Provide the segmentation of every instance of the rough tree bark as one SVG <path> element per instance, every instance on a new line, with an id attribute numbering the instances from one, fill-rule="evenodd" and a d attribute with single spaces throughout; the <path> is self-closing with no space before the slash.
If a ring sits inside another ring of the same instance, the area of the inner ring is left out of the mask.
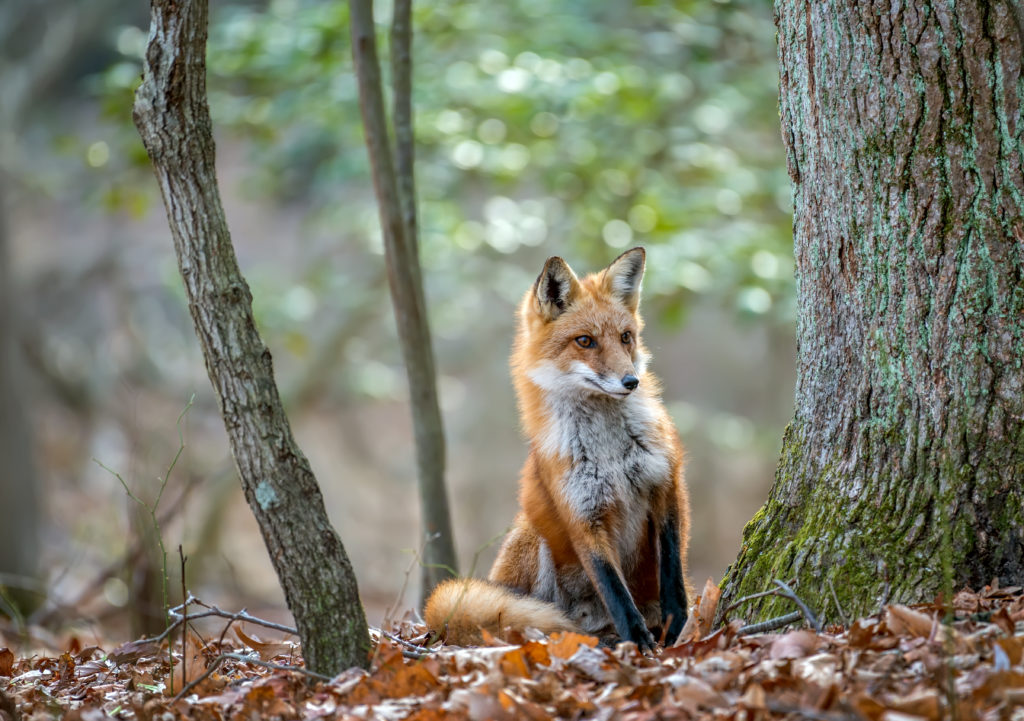
<path id="1" fill-rule="evenodd" d="M 396 153 L 400 177 L 396 178 L 383 97 L 373 15 L 372 0 L 350 0 L 350 24 L 362 115 L 382 228 L 389 285 L 408 381 L 416 451 L 423 531 L 426 538 L 422 562 L 422 592 L 425 598 L 436 584 L 452 576 L 457 564 L 445 480 L 445 442 L 436 386 L 436 374 L 418 254 L 413 167 L 413 142 L 411 100 L 411 0 L 398 0 L 395 5 L 392 35 L 393 81 L 395 104 Z"/>
<path id="2" fill-rule="evenodd" d="M 368 665 L 369 635 L 353 572 L 344 548 L 328 520 L 319 488 L 308 462 L 294 441 L 273 377 L 271 357 L 257 331 L 252 316 L 250 291 L 238 268 L 216 183 L 214 149 L 205 85 L 205 56 L 208 8 L 206 0 L 152 0 L 152 22 L 142 85 L 137 91 L 133 118 L 154 166 L 166 209 L 191 313 L 212 384 L 216 392 L 245 495 L 256 518 L 297 625 L 307 667 L 329 675 L 348 667 Z"/>
<path id="3" fill-rule="evenodd" d="M 1024 585 L 1024 185 L 1022 41 L 1021 13 L 1014 0 L 816 2 L 780 0 L 776 4 L 781 72 L 781 120 L 795 196 L 794 229 L 798 287 L 798 376 L 794 417 L 785 434 L 777 476 L 768 501 L 745 529 L 742 550 L 725 578 L 723 603 L 770 587 L 773 578 L 798 578 L 798 591 L 820 609 L 827 607 L 831 584 L 847 614 L 871 613 L 883 602 L 932 600 L 940 590 L 992 581 Z M 793 608 L 778 598 L 751 603 L 752 616 L 774 615 Z"/>

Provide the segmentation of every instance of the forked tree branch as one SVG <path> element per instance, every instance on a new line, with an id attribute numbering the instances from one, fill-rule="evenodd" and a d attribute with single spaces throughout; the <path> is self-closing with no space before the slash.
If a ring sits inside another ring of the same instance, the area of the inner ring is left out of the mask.
<path id="1" fill-rule="evenodd" d="M 423 593 L 451 574 L 456 562 L 444 476 L 445 462 L 444 435 L 437 394 L 435 366 L 417 250 L 412 175 L 412 136 L 409 71 L 411 66 L 408 44 L 411 36 L 408 3 L 397 2 L 395 10 L 397 27 L 393 35 L 400 45 L 392 50 L 396 55 L 396 120 L 398 124 L 400 168 L 404 177 L 401 186 L 396 176 L 385 109 L 371 0 L 350 0 L 350 22 L 354 61 L 359 87 L 360 105 L 383 236 L 389 285 L 408 380 L 416 450 L 424 534 L 429 540 L 424 550 Z"/>

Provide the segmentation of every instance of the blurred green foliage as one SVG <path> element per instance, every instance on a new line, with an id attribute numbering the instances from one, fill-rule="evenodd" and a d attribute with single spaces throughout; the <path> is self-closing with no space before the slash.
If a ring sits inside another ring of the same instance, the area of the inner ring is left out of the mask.
<path id="1" fill-rule="evenodd" d="M 747 322 L 790 328 L 795 316 L 789 180 L 778 125 L 775 33 L 770 4 L 759 0 L 691 0 L 663 3 L 626 0 L 512 0 L 502 3 L 438 0 L 414 5 L 414 95 L 422 259 L 444 398 L 461 397 L 462 380 L 483 358 L 494 364 L 489 378 L 503 377 L 514 307 L 548 255 L 564 255 L 580 273 L 601 267 L 626 248 L 644 244 L 648 252 L 644 315 L 665 326 L 678 327 L 698 302 L 721 306 Z M 228 212 L 253 296 L 256 316 L 272 349 L 290 402 L 311 400 L 325 391 L 371 399 L 398 398 L 406 391 L 384 279 L 381 240 L 352 68 L 347 2 L 339 0 L 270 0 L 264 3 L 222 2 L 214 5 L 210 27 L 208 92 L 218 140 L 232 155 L 221 171 L 247 153 L 242 190 L 249 198 L 302 218 L 301 231 L 270 251 L 255 246 Z M 80 141 L 79 152 L 99 180 L 90 192 L 104 208 L 136 215 L 159 208 L 148 164 L 129 114 L 147 38 L 142 27 L 123 26 L 113 36 L 119 60 L 94 80 L 111 132 Z M 755 445 L 775 453 L 777 428 L 744 416 L 759 413 L 718 385 L 714 402 L 740 414 L 674 401 L 673 414 L 689 439 L 702 429 L 713 442 L 730 452 Z M 151 361 L 162 368 L 190 332 L 185 318 L 138 323 L 149 348 L 164 348 Z M 376 3 L 385 76 L 390 5 Z M 161 274 L 170 293 L 181 296 L 180 281 L 169 257 Z M 487 400 L 469 397 L 475 417 Z"/>
<path id="2" fill-rule="evenodd" d="M 637 2 L 633 0 L 514 0 L 498 3 L 440 0 L 416 4 L 414 20 L 415 98 L 422 255 L 433 313 L 442 326 L 466 321 L 466 288 L 459 275 L 489 273 L 489 288 L 514 303 L 532 278 L 536 253 L 524 253 L 532 265 L 520 271 L 506 256 L 527 245 L 567 256 L 582 269 L 598 268 L 622 249 L 643 243 L 650 252 L 646 288 L 664 322 L 681 322 L 693 294 L 710 294 L 743 314 L 790 322 L 794 313 L 789 185 L 778 128 L 775 35 L 770 5 L 760 0 Z M 314 263 L 300 288 L 281 288 L 273 305 L 262 308 L 261 323 L 308 318 L 319 299 L 339 284 L 366 299 L 367 254 L 380 254 L 379 230 L 372 200 L 350 49 L 346 1 L 272 0 L 266 4 L 217 3 L 210 22 L 209 91 L 215 126 L 249 140 L 254 170 L 245 183 L 249 194 L 309 208 L 311 233 L 344 238 L 347 273 Z M 139 75 L 146 34 L 128 26 L 116 36 L 122 59 L 102 77 L 108 109 L 122 118 Z M 111 185 L 110 202 L 138 208 L 136 184 Z M 386 54 L 390 6 L 377 2 L 381 49 Z M 144 164 L 137 149 L 121 155 Z M 280 294 L 290 294 L 295 303 L 280 305 Z"/>

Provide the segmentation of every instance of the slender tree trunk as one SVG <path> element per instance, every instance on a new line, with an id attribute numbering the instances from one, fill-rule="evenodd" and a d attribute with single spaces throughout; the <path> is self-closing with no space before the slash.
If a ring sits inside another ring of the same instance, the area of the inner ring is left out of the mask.
<path id="1" fill-rule="evenodd" d="M 401 178 L 396 177 L 383 98 L 371 0 L 350 0 L 350 20 L 354 59 L 359 84 L 360 102 L 383 235 L 390 292 L 408 379 L 417 461 L 423 529 L 426 539 L 422 567 L 422 592 L 425 597 L 436 584 L 452 576 L 457 567 L 445 480 L 445 442 L 436 386 L 436 373 L 418 255 L 413 174 L 413 142 L 410 91 L 411 1 L 399 0 L 396 4 L 392 40 L 398 168 Z"/>
<path id="2" fill-rule="evenodd" d="M 209 375 L 217 395 L 246 498 L 258 522 L 297 625 L 307 667 L 330 675 L 348 667 L 368 665 L 369 636 L 353 572 L 344 548 L 328 520 L 319 488 L 307 461 L 294 440 L 274 382 L 271 357 L 257 331 L 252 316 L 250 291 L 238 267 L 216 184 L 212 134 L 205 87 L 205 55 L 208 13 L 206 0 L 153 0 L 151 28 L 143 81 L 136 94 L 134 119 L 154 166 L 166 209 L 189 305 Z"/>
<path id="3" fill-rule="evenodd" d="M 829 606 L 831 584 L 847 614 L 872 613 L 882 601 L 926 601 L 953 587 L 1024 583 L 1024 148 L 1021 13 L 1014 0 L 816 2 L 777 0 L 782 126 L 795 193 L 794 229 L 798 287 L 798 376 L 794 418 L 786 432 L 777 476 L 766 505 L 747 526 L 740 555 L 724 581 L 726 600 L 769 588 L 773 578 L 798 578 L 798 592 L 820 610 Z M 751 603 L 751 617 L 793 610 L 777 598 Z"/>
<path id="4" fill-rule="evenodd" d="M 22 615 L 32 610 L 45 596 L 44 584 L 39 580 L 40 530 L 45 515 L 34 458 L 33 434 L 24 399 L 24 375 L 19 348 L 20 320 L 10 264 L 6 177 L 14 171 L 4 153 L 15 145 L 17 135 L 27 125 L 31 107 L 51 92 L 61 73 L 102 26 L 116 0 L 99 0 L 88 5 L 72 2 L 58 4 L 0 3 L 0 141 L 0 313 L 0 460 L 0 561 L 0 590 Z M 24 28 L 44 28 L 28 53 L 10 52 L 11 48 L 24 46 Z"/>
<path id="5" fill-rule="evenodd" d="M 22 398 L 22 378 L 17 349 L 17 324 L 9 256 L 3 172 L 0 168 L 0 457 L 3 461 L 0 471 L 0 597 L 0 613 L 14 612 L 25 615 L 37 605 L 42 596 L 39 592 L 40 507 L 37 478 L 34 465 L 31 427 Z M 14 609 L 7 608 L 7 603 L 14 604 Z"/>

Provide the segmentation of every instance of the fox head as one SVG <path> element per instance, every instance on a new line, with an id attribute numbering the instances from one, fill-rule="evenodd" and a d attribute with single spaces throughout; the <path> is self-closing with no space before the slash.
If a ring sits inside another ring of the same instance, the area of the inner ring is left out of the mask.
<path id="1" fill-rule="evenodd" d="M 520 307 L 519 328 L 513 365 L 517 373 L 545 391 L 620 398 L 626 398 L 641 385 L 648 357 L 640 341 L 642 322 L 638 312 L 640 287 L 645 265 L 645 251 L 638 247 L 623 253 L 605 269 L 580 280 L 564 260 L 558 257 L 550 257 Z"/>

